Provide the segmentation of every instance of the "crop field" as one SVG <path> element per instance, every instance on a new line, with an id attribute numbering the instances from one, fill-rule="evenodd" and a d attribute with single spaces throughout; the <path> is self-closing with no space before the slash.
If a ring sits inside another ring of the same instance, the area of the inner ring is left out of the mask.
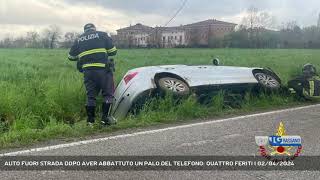
<path id="1" fill-rule="evenodd" d="M 164 99 L 154 99 L 149 102 L 138 115 L 129 115 L 127 119 L 120 121 L 115 127 L 103 128 L 98 125 L 92 129 L 87 127 L 85 123 L 85 90 L 83 84 L 83 75 L 76 70 L 75 63 L 67 60 L 68 50 L 16 49 L 0 49 L 0 148 L 14 147 L 54 138 L 77 137 L 82 137 L 96 133 L 114 131 L 119 129 L 140 127 L 164 123 L 170 123 L 185 120 L 210 118 L 230 114 L 244 113 L 305 103 L 289 95 L 281 94 L 268 95 L 264 94 L 256 95 L 247 94 L 239 108 L 232 108 L 223 104 L 223 93 L 220 93 L 212 99 L 210 105 L 203 105 L 198 103 L 195 97 L 191 96 L 179 102 L 169 96 Z M 154 65 L 171 64 L 210 64 L 213 57 L 218 57 L 224 65 L 256 67 L 270 67 L 281 77 L 284 86 L 291 77 L 298 74 L 304 64 L 309 62 L 315 64 L 320 70 L 320 50 L 275 50 L 263 49 L 259 50 L 241 49 L 140 49 L 120 50 L 115 58 L 116 64 L 115 80 L 119 82 L 127 70 L 137 67 Z"/>

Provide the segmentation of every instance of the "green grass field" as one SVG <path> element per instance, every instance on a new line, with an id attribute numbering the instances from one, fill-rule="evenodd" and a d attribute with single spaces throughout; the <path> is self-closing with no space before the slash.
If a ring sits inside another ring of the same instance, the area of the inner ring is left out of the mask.
<path id="1" fill-rule="evenodd" d="M 129 116 L 126 120 L 120 121 L 117 125 L 110 128 L 102 128 L 98 126 L 92 129 L 86 127 L 84 106 L 85 102 L 85 91 L 83 85 L 83 75 L 77 72 L 74 62 L 66 61 L 68 50 L 12 49 L 0 49 L 0 138 L 0 147 L 5 148 L 23 145 L 53 138 L 76 137 L 81 137 L 89 134 L 112 131 L 125 128 L 139 127 L 162 123 L 167 123 L 197 118 L 205 118 L 252 111 L 283 106 L 287 106 L 302 103 L 289 96 L 283 96 L 278 94 L 253 96 L 248 93 L 239 110 L 223 106 L 223 94 L 214 97 L 211 104 L 207 106 L 200 105 L 193 96 L 181 102 L 177 106 L 173 106 L 176 102 L 171 96 L 161 100 L 152 100 L 148 104 L 138 116 Z M 213 57 L 217 57 L 221 60 L 223 65 L 270 67 L 278 74 L 284 83 L 293 76 L 300 72 L 303 64 L 310 62 L 320 68 L 320 50 L 256 50 L 222 49 L 139 49 L 135 50 L 119 50 L 116 60 L 117 65 L 116 82 L 119 82 L 128 69 L 143 66 L 167 64 L 210 64 Z"/>

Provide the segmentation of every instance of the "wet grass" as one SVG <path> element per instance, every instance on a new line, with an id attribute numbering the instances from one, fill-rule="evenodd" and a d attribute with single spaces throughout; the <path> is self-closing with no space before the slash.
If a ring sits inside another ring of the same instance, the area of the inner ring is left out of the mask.
<path id="1" fill-rule="evenodd" d="M 131 115 L 126 119 L 121 121 L 115 126 L 108 128 L 102 128 L 97 125 L 94 129 L 86 127 L 84 106 L 85 100 L 85 92 L 82 81 L 82 75 L 76 71 L 74 63 L 66 60 L 67 50 L 14 49 L 0 49 L 0 148 L 16 147 L 54 138 L 77 137 L 82 137 L 96 133 L 114 131 L 122 129 L 183 121 L 199 118 L 199 119 L 264 110 L 273 108 L 289 106 L 306 103 L 286 94 L 254 94 L 246 93 L 237 106 L 225 104 L 225 100 L 228 95 L 222 92 L 212 97 L 207 104 L 200 104 L 196 96 L 191 96 L 182 100 L 178 100 L 169 95 L 163 99 L 150 99 L 138 115 Z M 320 68 L 320 50 L 251 50 L 229 49 L 138 49 L 134 50 L 120 50 L 116 60 L 117 64 L 116 81 L 119 82 L 127 70 L 137 67 L 152 65 L 171 64 L 210 64 L 210 60 L 214 57 L 220 58 L 223 65 L 269 67 L 277 73 L 285 84 L 293 76 L 299 73 L 303 64 L 310 62 Z"/>

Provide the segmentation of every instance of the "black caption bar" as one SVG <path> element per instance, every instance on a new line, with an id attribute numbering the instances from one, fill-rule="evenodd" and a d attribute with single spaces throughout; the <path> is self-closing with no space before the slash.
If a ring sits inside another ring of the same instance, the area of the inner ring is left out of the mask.
<path id="1" fill-rule="evenodd" d="M 0 170 L 14 171 L 27 170 L 101 170 L 106 171 L 121 170 L 126 171 L 131 170 L 135 170 L 139 171 L 144 170 L 247 170 L 261 170 L 265 171 L 272 170 L 299 170 L 320 171 L 320 156 L 307 157 L 305 156 L 296 158 L 292 160 L 288 158 L 274 157 L 270 161 L 263 157 L 245 156 L 236 157 L 230 156 L 4 156 L 0 158 Z"/>

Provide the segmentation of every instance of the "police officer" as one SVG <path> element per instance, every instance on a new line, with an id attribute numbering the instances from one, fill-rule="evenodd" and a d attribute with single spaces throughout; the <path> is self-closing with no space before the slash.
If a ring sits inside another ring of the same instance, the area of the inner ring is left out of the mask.
<path id="1" fill-rule="evenodd" d="M 305 64 L 302 70 L 302 75 L 288 82 L 289 90 L 293 93 L 295 93 L 300 96 L 310 100 L 320 99 L 320 78 L 317 74 L 316 67 L 309 63 Z"/>
<path id="2" fill-rule="evenodd" d="M 114 85 L 113 78 L 113 74 L 110 68 L 112 66 L 110 61 L 107 57 L 116 55 L 117 51 L 116 47 L 113 45 L 112 40 L 105 32 L 97 31 L 95 25 L 91 23 L 84 25 L 84 32 L 74 43 L 70 50 L 69 54 L 68 59 L 72 61 L 78 61 L 77 66 L 79 71 L 84 73 L 84 82 L 86 89 L 87 98 L 86 111 L 88 116 L 87 121 L 88 125 L 92 125 L 95 121 L 96 97 L 101 91 L 104 101 L 102 105 L 102 114 L 101 123 L 104 125 L 109 125 L 112 123 L 108 115 L 111 105 L 113 97 Z"/>

